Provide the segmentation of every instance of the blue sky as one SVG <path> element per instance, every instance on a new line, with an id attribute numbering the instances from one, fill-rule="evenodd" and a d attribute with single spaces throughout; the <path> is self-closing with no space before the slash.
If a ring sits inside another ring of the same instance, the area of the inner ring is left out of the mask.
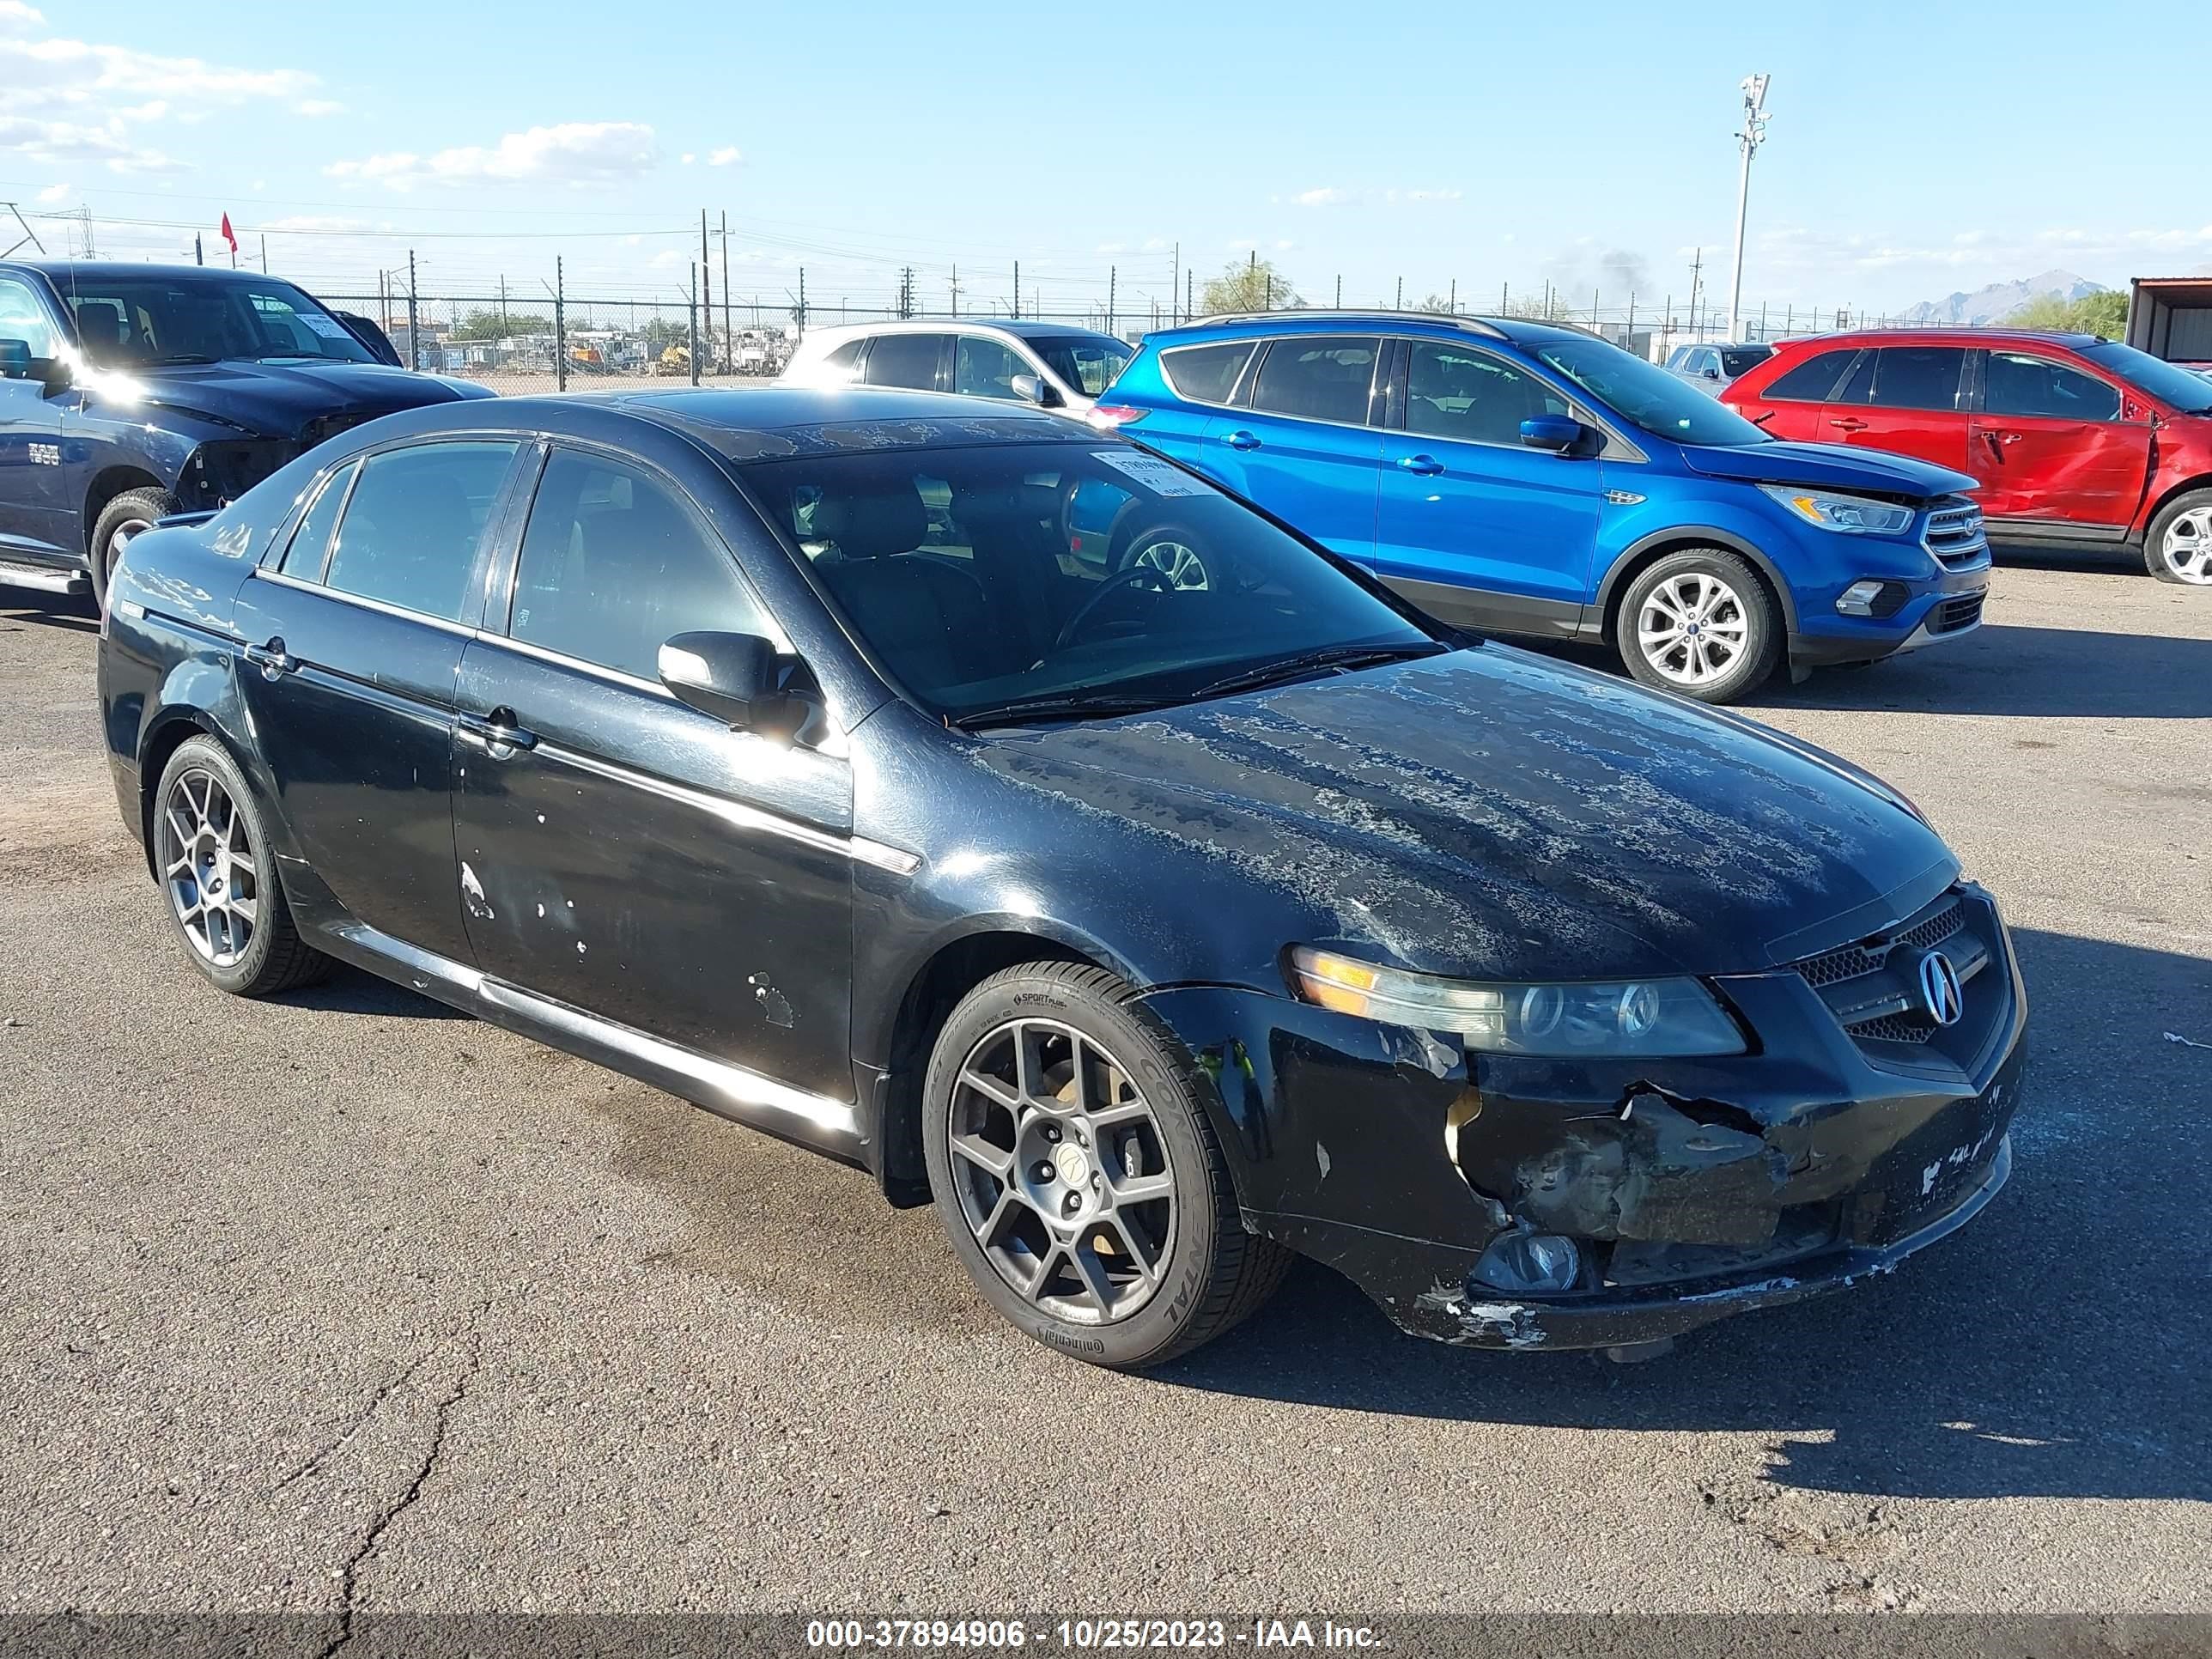
<path id="1" fill-rule="evenodd" d="M 1097 304 L 1114 265 L 1125 313 L 1167 297 L 1176 255 L 1205 276 L 1251 247 L 1279 263 L 1310 300 L 1414 298 L 1456 284 L 1463 303 L 1554 282 L 1578 305 L 1686 299 L 1694 248 L 1723 285 L 1735 204 L 1737 82 L 1754 69 L 1771 73 L 1770 140 L 1755 164 L 1745 289 L 1750 301 L 1881 310 L 2060 266 L 2116 286 L 2130 276 L 2212 269 L 2212 173 L 2191 131 L 2212 53 L 2212 9 L 2164 11 L 2154 52 L 2071 5 L 1709 4 L 1689 11 L 1615 5 L 1165 6 L 662 5 L 637 9 L 550 0 L 528 7 L 108 0 L 99 5 L 0 0 L 0 195 L 37 214 L 89 207 L 102 254 L 175 257 L 227 210 L 255 258 L 265 230 L 272 268 L 330 291 L 362 290 L 415 249 L 426 291 L 530 291 L 562 256 L 574 289 L 674 300 L 684 291 L 701 207 L 730 214 L 732 289 L 778 299 L 805 264 L 811 298 L 882 305 L 909 263 L 925 302 L 943 305 L 957 265 L 966 309 L 1006 301 L 1019 258 L 1026 308 Z M 82 231 L 34 220 L 57 249 Z"/>

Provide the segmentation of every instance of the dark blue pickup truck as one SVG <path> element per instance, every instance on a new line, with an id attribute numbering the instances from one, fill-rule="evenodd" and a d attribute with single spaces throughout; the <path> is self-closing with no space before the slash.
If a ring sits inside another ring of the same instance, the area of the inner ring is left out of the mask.
<path id="1" fill-rule="evenodd" d="M 167 514 L 216 509 L 322 440 L 385 413 L 490 393 L 477 386 L 403 370 L 374 325 L 333 313 L 293 284 L 264 275 L 204 267 L 42 260 L 0 262 L 0 583 L 102 595 L 115 554 L 130 538 Z"/>

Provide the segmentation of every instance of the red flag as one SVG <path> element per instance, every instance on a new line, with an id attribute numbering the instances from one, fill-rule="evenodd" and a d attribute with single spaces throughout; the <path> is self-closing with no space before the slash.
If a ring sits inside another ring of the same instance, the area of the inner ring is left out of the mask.
<path id="1" fill-rule="evenodd" d="M 226 211 L 222 216 L 220 227 L 220 234 L 228 244 L 234 256 L 239 252 L 239 243 Z"/>

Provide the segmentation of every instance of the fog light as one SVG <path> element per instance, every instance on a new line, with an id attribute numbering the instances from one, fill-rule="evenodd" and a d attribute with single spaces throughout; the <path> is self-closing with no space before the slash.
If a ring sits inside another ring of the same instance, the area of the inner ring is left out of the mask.
<path id="1" fill-rule="evenodd" d="M 1839 614 L 1878 618 L 1888 617 L 1902 607 L 1909 594 L 1904 584 L 1867 578 L 1850 585 L 1838 599 L 1835 608 Z"/>
<path id="2" fill-rule="evenodd" d="M 1490 1244 L 1468 1278 L 1493 1289 L 1515 1292 L 1558 1292 L 1572 1289 L 1580 1273 L 1579 1249 L 1574 1241 L 1563 1236 L 1526 1232 L 1504 1234 Z"/>

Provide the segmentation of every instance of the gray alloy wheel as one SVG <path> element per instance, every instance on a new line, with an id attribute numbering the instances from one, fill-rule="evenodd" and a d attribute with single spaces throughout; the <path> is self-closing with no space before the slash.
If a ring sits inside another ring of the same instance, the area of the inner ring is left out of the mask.
<path id="1" fill-rule="evenodd" d="M 1005 969 L 975 985 L 950 1012 L 935 1037 L 921 1091 L 921 1146 L 934 1203 L 949 1243 L 977 1289 L 1007 1321 L 1038 1341 L 1094 1365 L 1131 1369 L 1163 1363 L 1210 1340 L 1264 1304 L 1292 1258 L 1275 1242 L 1248 1231 L 1212 1119 L 1222 1109 L 1206 1071 L 1132 987 L 1101 968 L 1066 961 L 1037 961 Z"/>
<path id="2" fill-rule="evenodd" d="M 231 994 L 258 998 L 313 982 L 326 975 L 332 962 L 302 939 L 292 919 L 262 819 L 237 766 L 223 746 L 210 736 L 194 735 L 178 746 L 167 763 L 148 802 L 153 866 L 190 960 L 214 985 Z"/>
<path id="3" fill-rule="evenodd" d="M 2212 586 L 2212 491 L 2195 491 L 2179 499 L 2160 514 L 2148 538 L 2147 562 L 2152 574 L 2162 580 L 2185 585 Z"/>
<path id="4" fill-rule="evenodd" d="M 1068 1024 L 1043 1018 L 1018 1018 L 997 1025 L 975 1043 L 959 1067 L 951 1115 L 949 1148 L 960 1210 L 988 1263 L 1023 1300 L 1059 1320 L 1085 1325 L 1108 1324 L 1134 1314 L 1156 1293 L 1172 1260 L 1176 1222 L 1176 1178 L 1155 1111 L 1112 1052 Z"/>
<path id="5" fill-rule="evenodd" d="M 1644 684 L 1710 703 L 1729 702 L 1753 690 L 1771 676 L 1783 652 L 1784 629 L 1776 602 L 1750 563 L 1729 550 L 1697 547 L 1668 554 L 1636 574 L 1624 594 L 1614 624 L 1616 646 L 1633 678 Z"/>
<path id="6" fill-rule="evenodd" d="M 256 851 L 250 830 L 223 781 L 205 768 L 191 767 L 173 777 L 165 792 L 157 823 L 158 862 L 174 915 L 189 945 L 210 966 L 234 969 L 244 957 L 260 924 L 260 895 Z"/>
<path id="7" fill-rule="evenodd" d="M 1206 591 L 1209 585 L 1206 569 L 1200 556 L 1182 541 L 1164 538 L 1146 544 L 1134 556 L 1133 562 L 1145 564 L 1160 571 L 1166 577 L 1170 586 L 1177 591 Z"/>

